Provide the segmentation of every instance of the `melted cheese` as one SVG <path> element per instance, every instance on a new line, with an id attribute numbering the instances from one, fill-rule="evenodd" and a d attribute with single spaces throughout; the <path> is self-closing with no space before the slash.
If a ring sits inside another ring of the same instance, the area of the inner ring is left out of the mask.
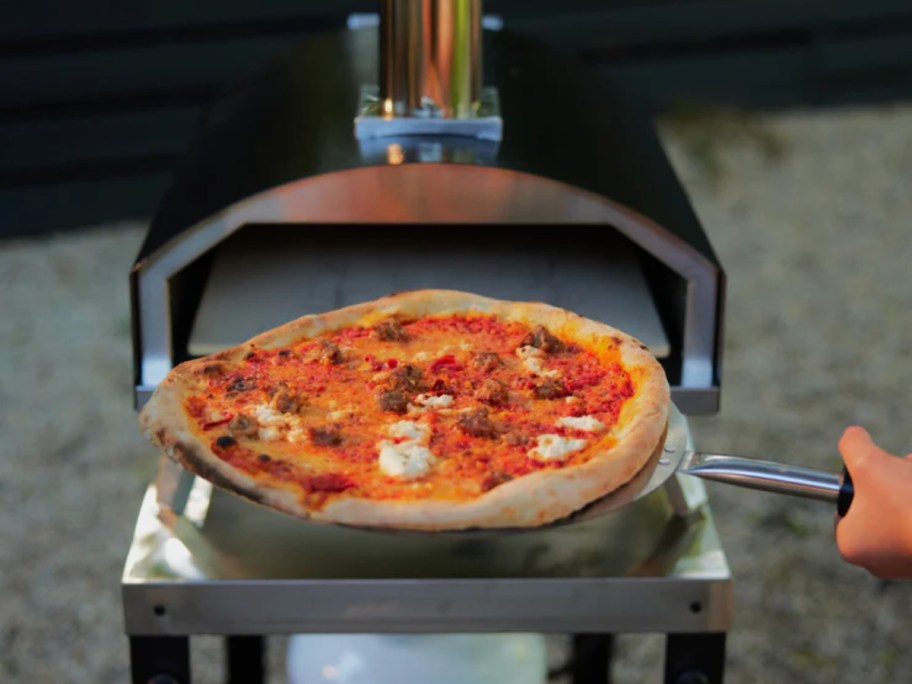
<path id="1" fill-rule="evenodd" d="M 287 438 L 290 443 L 303 444 L 308 442 L 307 431 L 302 427 L 296 427 L 289 430 L 287 434 Z"/>
<path id="2" fill-rule="evenodd" d="M 282 438 L 282 431 L 277 427 L 270 426 L 259 428 L 257 435 L 260 440 L 265 441 L 275 441 Z"/>
<path id="3" fill-rule="evenodd" d="M 557 426 L 570 428 L 588 432 L 596 432 L 604 429 L 604 425 L 594 417 L 586 415 L 586 416 L 575 417 L 571 416 L 562 417 L 555 422 Z"/>
<path id="4" fill-rule="evenodd" d="M 253 414 L 260 426 L 258 433 L 259 439 L 265 441 L 274 441 L 286 438 L 290 441 L 297 443 L 306 443 L 306 433 L 301 419 L 297 416 L 280 413 L 267 404 L 259 404 L 252 407 Z"/>
<path id="5" fill-rule="evenodd" d="M 542 434 L 537 437 L 537 444 L 528 452 L 528 456 L 535 459 L 543 461 L 560 460 L 565 460 L 569 454 L 586 446 L 586 440 L 580 439 L 565 438 L 555 434 Z"/>
<path id="6" fill-rule="evenodd" d="M 417 405 L 409 404 L 410 411 L 412 410 L 420 412 L 426 410 L 432 410 L 450 407 L 453 403 L 454 399 L 451 395 L 441 395 L 437 396 L 425 394 L 421 394 L 414 398 Z"/>
<path id="7" fill-rule="evenodd" d="M 285 414 L 276 411 L 270 406 L 266 404 L 260 404 L 252 407 L 254 415 L 261 426 L 268 427 L 280 427 L 287 426 L 289 417 Z"/>
<path id="8" fill-rule="evenodd" d="M 392 437 L 403 438 L 407 440 L 424 442 L 429 438 L 429 426 L 422 423 L 411 421 L 400 421 L 389 426 L 387 433 Z"/>
<path id="9" fill-rule="evenodd" d="M 402 479 L 416 479 L 429 473 L 436 460 L 434 454 L 425 446 L 416 442 L 408 441 L 397 443 L 382 440 L 379 445 L 379 456 L 378 463 L 381 470 L 387 475 Z"/>
<path id="10" fill-rule="evenodd" d="M 405 480 L 416 479 L 428 474 L 436 462 L 436 458 L 427 446 L 430 435 L 430 425 L 413 421 L 404 420 L 391 424 L 386 431 L 391 437 L 403 440 L 399 442 L 384 440 L 378 444 L 378 464 L 381 471 L 390 476 Z"/>
<path id="11" fill-rule="evenodd" d="M 556 377 L 560 376 L 560 372 L 555 369 L 544 369 L 542 362 L 544 356 L 541 350 L 535 347 L 529 345 L 518 347 L 515 351 L 516 356 L 519 357 L 524 368 L 533 375 L 547 377 Z"/>

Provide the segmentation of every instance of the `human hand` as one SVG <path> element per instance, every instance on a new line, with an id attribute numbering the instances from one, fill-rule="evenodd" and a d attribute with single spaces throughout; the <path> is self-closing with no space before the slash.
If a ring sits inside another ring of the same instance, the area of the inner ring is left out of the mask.
<path id="1" fill-rule="evenodd" d="M 839 550 L 845 560 L 866 569 L 874 575 L 884 579 L 912 579 L 912 454 L 899 458 L 887 452 L 876 445 L 867 431 L 859 427 L 848 427 L 839 442 L 838 447 L 854 483 L 855 494 L 849 511 L 836 525 L 836 539 Z"/>

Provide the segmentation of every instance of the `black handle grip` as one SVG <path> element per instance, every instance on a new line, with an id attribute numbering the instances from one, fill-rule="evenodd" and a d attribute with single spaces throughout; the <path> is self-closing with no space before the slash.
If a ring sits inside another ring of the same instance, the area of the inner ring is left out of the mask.
<path id="1" fill-rule="evenodd" d="M 844 466 L 842 471 L 840 487 L 837 498 L 837 513 L 841 518 L 848 512 L 854 497 L 854 485 L 850 474 Z"/>

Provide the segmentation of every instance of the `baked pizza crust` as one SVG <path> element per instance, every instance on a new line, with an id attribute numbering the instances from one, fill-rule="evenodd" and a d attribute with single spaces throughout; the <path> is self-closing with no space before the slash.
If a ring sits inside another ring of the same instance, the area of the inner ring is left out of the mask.
<path id="1" fill-rule="evenodd" d="M 400 293 L 326 313 L 305 316 L 257 336 L 239 346 L 176 366 L 158 387 L 140 414 L 141 429 L 170 457 L 189 470 L 223 488 L 267 506 L 302 518 L 356 526 L 426 530 L 452 530 L 472 528 L 533 528 L 564 518 L 627 483 L 646 463 L 657 449 L 666 429 L 671 395 L 663 369 L 643 343 L 618 330 L 545 303 L 504 301 L 458 291 L 425 289 Z M 469 313 L 495 314 L 504 320 L 546 326 L 555 336 L 572 340 L 596 354 L 600 348 L 620 349 L 621 360 L 635 387 L 635 394 L 625 402 L 616 425 L 598 437 L 603 447 L 582 464 L 543 470 L 511 480 L 469 501 L 433 500 L 391 501 L 347 497 L 342 493 L 317 510 L 307 510 L 292 487 L 268 486 L 221 460 L 204 441 L 194 435 L 192 419 L 183 407 L 185 399 L 198 390 L 193 373 L 197 367 L 217 361 L 240 361 L 253 348 L 280 348 L 325 332 L 355 325 L 369 326 L 395 315 L 413 317 Z"/>

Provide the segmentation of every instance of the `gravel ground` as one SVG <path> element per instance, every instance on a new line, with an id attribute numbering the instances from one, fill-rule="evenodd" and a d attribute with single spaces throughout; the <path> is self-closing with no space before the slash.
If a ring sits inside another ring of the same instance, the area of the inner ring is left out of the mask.
<path id="1" fill-rule="evenodd" d="M 695 421 L 695 436 L 700 447 L 837 469 L 835 443 L 845 424 L 865 424 L 885 446 L 899 453 L 912 447 L 907 417 L 912 383 L 912 239 L 912 106 L 748 117 L 734 113 L 683 112 L 663 123 L 663 136 L 729 276 L 723 405 L 720 415 Z M 118 593 L 119 575 L 141 492 L 154 471 L 153 456 L 137 434 L 130 399 L 131 369 L 126 274 L 144 233 L 142 225 L 122 223 L 40 240 L 0 243 L 0 379 L 0 494 L 5 512 L 0 518 L 0 682 L 113 682 L 129 680 Z M 912 673 L 912 583 L 883 584 L 841 561 L 832 542 L 833 512 L 826 506 L 710 484 L 710 495 L 735 577 L 736 623 L 728 644 L 729 682 L 899 682 Z M 617 681 L 659 681 L 662 639 L 636 635 L 618 640 Z M 205 637 L 193 645 L 198 681 L 219 681 L 218 641 Z M 273 661 L 280 661 L 283 640 L 271 641 Z"/>

